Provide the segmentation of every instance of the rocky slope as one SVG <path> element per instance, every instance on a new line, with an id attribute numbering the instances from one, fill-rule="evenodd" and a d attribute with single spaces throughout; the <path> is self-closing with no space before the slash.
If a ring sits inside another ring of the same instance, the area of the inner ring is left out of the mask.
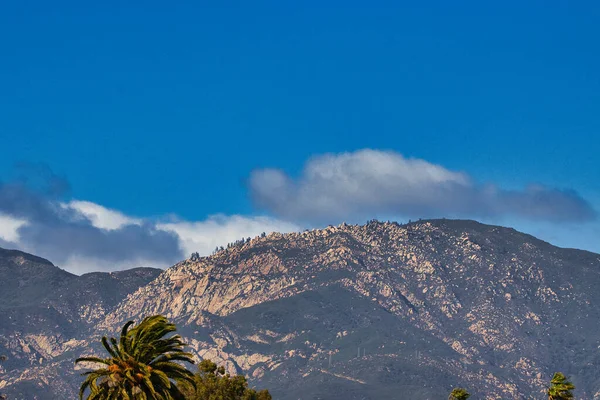
<path id="1" fill-rule="evenodd" d="M 67 387 L 68 398 L 75 398 L 72 392 L 76 386 L 64 381 L 64 370 L 72 370 L 72 350 L 87 346 L 90 329 L 129 294 L 158 276 L 161 270 L 150 268 L 140 268 L 114 273 L 93 273 L 77 276 L 60 269 L 47 260 L 18 251 L 0 249 L 0 354 L 8 355 L 8 360 L 0 365 L 0 393 L 8 392 L 11 398 L 21 398 L 30 400 L 36 398 L 61 398 L 65 391 L 54 393 L 41 388 L 45 386 L 44 382 L 51 382 L 60 388 Z M 57 369 L 57 361 L 66 360 L 63 367 Z"/>
<path id="2" fill-rule="evenodd" d="M 319 399 L 444 398 L 454 384 L 468 387 L 476 398 L 543 398 L 544 385 L 556 369 L 569 374 L 577 386 L 578 398 L 600 398 L 600 314 L 600 255 L 577 250 L 561 249 L 511 229 L 484 225 L 472 221 L 432 220 L 403 225 L 373 221 L 364 226 L 346 225 L 286 235 L 275 233 L 236 246 L 209 257 L 182 261 L 130 294 L 112 309 L 94 316 L 94 333 L 113 333 L 127 320 L 161 312 L 176 321 L 196 354 L 224 363 L 230 371 L 250 375 L 254 385 L 269 388 L 276 399 Z M 47 391 L 71 398 L 77 380 L 71 365 L 74 354 L 90 353 L 94 337 L 86 331 L 58 337 L 56 353 L 43 355 L 40 364 L 7 368 L 4 392 L 16 387 L 22 392 L 46 378 Z M 13 348 L 13 358 L 21 350 Z"/>

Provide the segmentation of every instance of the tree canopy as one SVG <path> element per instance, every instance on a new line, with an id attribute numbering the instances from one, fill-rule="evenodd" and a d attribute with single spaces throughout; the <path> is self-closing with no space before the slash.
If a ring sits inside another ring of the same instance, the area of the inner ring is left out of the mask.
<path id="1" fill-rule="evenodd" d="M 551 380 L 551 384 L 548 390 L 548 400 L 562 400 L 573 399 L 572 391 L 575 387 L 568 379 L 565 375 L 560 372 L 556 372 Z"/>
<path id="2" fill-rule="evenodd" d="M 450 394 L 448 400 L 467 400 L 470 396 L 470 395 L 466 389 L 462 388 L 454 388 Z"/>
<path id="3" fill-rule="evenodd" d="M 177 384 L 184 382 L 195 385 L 194 375 L 178 362 L 193 363 L 192 354 L 182 351 L 185 345 L 179 335 L 167 336 L 176 331 L 176 327 L 163 316 L 157 315 L 145 318 L 139 325 L 129 329 L 135 322 L 130 321 L 122 328 L 120 339 L 102 337 L 102 344 L 108 353 L 108 358 L 90 357 L 77 358 L 76 363 L 86 362 L 100 364 L 100 368 L 85 372 L 86 378 L 80 389 L 80 400 L 89 391 L 87 400 L 109 400 L 113 399 L 134 400 L 176 400 L 184 398 Z"/>
<path id="4" fill-rule="evenodd" d="M 272 400 L 270 393 L 266 390 L 257 391 L 248 387 L 247 379 L 241 375 L 236 375 L 232 376 L 226 373 L 224 367 L 218 366 L 210 360 L 203 360 L 199 365 L 197 373 L 195 375 L 195 389 L 188 389 L 186 395 L 186 399 L 193 400 Z"/>

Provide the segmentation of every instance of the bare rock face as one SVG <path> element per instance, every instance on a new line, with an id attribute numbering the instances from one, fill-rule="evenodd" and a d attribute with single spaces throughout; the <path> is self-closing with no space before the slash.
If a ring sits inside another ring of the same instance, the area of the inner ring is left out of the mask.
<path id="1" fill-rule="evenodd" d="M 10 354 L 26 360 L 5 372 L 4 391 L 40 383 L 32 376 L 47 376 L 45 387 L 59 383 L 68 399 L 78 382 L 72 370 L 72 359 L 83 353 L 90 354 L 99 334 L 115 334 L 125 321 L 161 312 L 176 322 L 197 358 L 210 358 L 225 365 L 230 372 L 247 374 L 255 386 L 269 388 L 276 399 L 363 399 L 404 398 L 403 392 L 416 399 L 444 398 L 454 386 L 465 386 L 478 398 L 544 398 L 544 387 L 555 370 L 568 374 L 577 386 L 577 398 L 600 398 L 600 310 L 600 255 L 577 250 L 561 249 L 511 229 L 484 225 L 472 221 L 432 220 L 403 225 L 373 221 L 364 226 L 346 225 L 292 234 L 273 233 L 227 249 L 209 257 L 186 259 L 123 295 L 122 300 L 94 315 L 92 303 L 77 309 L 91 321 L 89 329 L 64 332 L 47 326 L 45 335 L 12 331 Z M 63 311 L 60 315 L 75 321 L 76 316 Z"/>

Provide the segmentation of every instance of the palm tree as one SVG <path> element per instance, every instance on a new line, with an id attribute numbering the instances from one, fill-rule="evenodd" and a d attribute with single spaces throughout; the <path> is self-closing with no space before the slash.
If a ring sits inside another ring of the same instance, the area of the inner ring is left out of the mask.
<path id="1" fill-rule="evenodd" d="M 454 388 L 449 396 L 448 400 L 467 400 L 470 396 L 466 389 L 462 388 Z"/>
<path id="2" fill-rule="evenodd" d="M 549 400 L 562 400 L 573 399 L 572 391 L 576 387 L 560 372 L 556 372 L 553 377 L 551 381 L 551 385 L 548 390 L 547 394 Z"/>
<path id="3" fill-rule="evenodd" d="M 184 398 L 177 384 L 185 381 L 194 386 L 194 374 L 175 361 L 194 363 L 191 353 L 183 352 L 184 344 L 179 335 L 166 336 L 176 331 L 176 327 L 163 316 L 156 315 L 145 318 L 139 325 L 129 329 L 135 322 L 129 321 L 122 329 L 119 342 L 114 338 L 102 337 L 102 344 L 110 356 L 106 358 L 90 357 L 78 358 L 75 363 L 86 362 L 101 364 L 103 367 L 83 373 L 87 377 L 81 386 L 79 395 L 81 400 L 88 388 L 90 392 L 86 400 L 110 400 L 114 399 L 133 400 L 172 400 Z"/>

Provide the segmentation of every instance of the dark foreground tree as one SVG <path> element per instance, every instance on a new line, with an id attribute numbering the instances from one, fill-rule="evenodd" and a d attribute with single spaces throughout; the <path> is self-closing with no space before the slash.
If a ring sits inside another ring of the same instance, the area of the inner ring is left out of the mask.
<path id="1" fill-rule="evenodd" d="M 198 371 L 195 376 L 195 388 L 190 388 L 185 392 L 187 400 L 271 400 L 272 398 L 269 392 L 266 390 L 257 391 L 249 387 L 246 378 L 240 375 L 232 376 L 226 373 L 224 367 L 218 367 L 215 363 L 210 360 L 204 360 L 199 364 Z"/>
<path id="2" fill-rule="evenodd" d="M 551 384 L 548 390 L 548 400 L 562 400 L 573 399 L 572 391 L 575 387 L 565 376 L 565 375 L 559 372 L 556 372 L 551 380 Z"/>
<path id="3" fill-rule="evenodd" d="M 80 389 L 80 400 L 89 391 L 87 400 L 109 400 L 113 399 L 132 400 L 172 400 L 184 398 L 178 385 L 185 382 L 190 385 L 195 385 L 194 375 L 177 361 L 193 363 L 192 354 L 184 352 L 184 344 L 179 335 L 169 335 L 176 331 L 176 327 L 163 316 L 155 315 L 144 319 L 140 324 L 130 329 L 134 322 L 130 321 L 123 328 L 119 339 L 103 337 L 101 342 L 108 353 L 108 358 L 88 357 L 77 358 L 76 363 L 85 362 L 101 364 L 100 368 L 86 372 L 82 375 L 87 376 Z"/>
<path id="4" fill-rule="evenodd" d="M 462 388 L 454 388 L 450 394 L 448 400 L 467 400 L 470 396 L 466 389 Z"/>

